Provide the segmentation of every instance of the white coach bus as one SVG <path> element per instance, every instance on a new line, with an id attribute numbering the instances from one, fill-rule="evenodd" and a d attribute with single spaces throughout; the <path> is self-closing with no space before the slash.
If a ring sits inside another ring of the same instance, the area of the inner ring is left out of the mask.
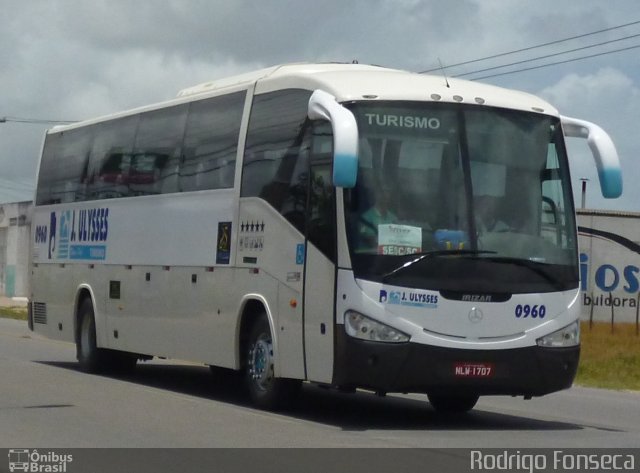
<path id="1" fill-rule="evenodd" d="M 138 360 L 156 356 L 181 359 L 243 371 L 252 400 L 261 407 L 275 408 L 304 381 L 353 390 L 426 393 L 434 408 L 444 411 L 470 410 L 481 395 L 539 396 L 571 386 L 579 359 L 579 273 L 574 208 L 564 135 L 587 138 L 594 155 L 604 196 L 617 197 L 623 189 L 616 150 L 607 134 L 591 123 L 560 116 L 551 105 L 533 96 L 491 86 L 364 65 L 312 64 L 279 66 L 182 90 L 175 100 L 48 131 L 39 168 L 33 224 L 33 268 L 29 324 L 36 333 L 76 344 L 80 366 L 90 373 L 112 367 L 131 368 Z"/>

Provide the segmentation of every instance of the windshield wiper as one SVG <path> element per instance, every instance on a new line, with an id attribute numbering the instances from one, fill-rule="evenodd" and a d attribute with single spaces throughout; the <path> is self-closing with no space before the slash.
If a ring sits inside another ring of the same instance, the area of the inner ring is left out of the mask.
<path id="1" fill-rule="evenodd" d="M 392 270 L 384 274 L 380 280 L 384 283 L 389 278 L 428 258 L 439 256 L 456 256 L 465 255 L 476 256 L 482 254 L 496 254 L 496 251 L 489 251 L 466 249 L 452 249 L 448 250 L 436 250 L 413 254 L 418 257 L 406 262 Z"/>
<path id="2" fill-rule="evenodd" d="M 482 259 L 497 263 L 507 264 L 511 264 L 529 269 L 530 270 L 540 276 L 556 288 L 560 290 L 564 288 L 562 281 L 558 278 L 556 278 L 543 269 L 545 264 L 526 259 L 500 256 L 494 256 L 492 257 L 484 257 Z"/>

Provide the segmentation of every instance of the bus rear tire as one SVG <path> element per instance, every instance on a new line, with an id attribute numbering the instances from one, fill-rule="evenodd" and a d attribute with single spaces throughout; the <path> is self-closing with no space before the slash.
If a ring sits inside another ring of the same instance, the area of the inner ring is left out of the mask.
<path id="1" fill-rule="evenodd" d="M 78 320 L 79 322 L 79 330 L 76 345 L 77 353 L 77 357 L 81 370 L 88 373 L 99 373 L 107 371 L 112 371 L 120 373 L 131 373 L 137 364 L 137 356 L 133 354 L 105 349 L 97 348 L 97 342 L 95 316 L 92 301 L 87 298 L 82 303 L 80 307 Z"/>
<path id="2" fill-rule="evenodd" d="M 254 324 L 251 330 L 246 349 L 246 358 L 245 381 L 250 398 L 253 404 L 260 408 L 268 410 L 275 410 L 285 407 L 293 400 L 301 385 L 301 381 L 275 377 L 275 361 L 272 342 L 272 336 L 266 315 L 262 314 Z"/>
<path id="3" fill-rule="evenodd" d="M 103 367 L 104 362 L 101 350 L 97 347 L 95 319 L 93 305 L 90 299 L 85 299 L 80 306 L 78 319 L 79 323 L 78 335 L 76 344 L 77 350 L 77 357 L 81 370 L 90 373 L 95 373 L 100 372 Z"/>
<path id="4" fill-rule="evenodd" d="M 464 395 L 428 394 L 429 402 L 436 411 L 442 413 L 464 413 L 473 409 L 479 399 L 479 395 L 474 394 Z"/>

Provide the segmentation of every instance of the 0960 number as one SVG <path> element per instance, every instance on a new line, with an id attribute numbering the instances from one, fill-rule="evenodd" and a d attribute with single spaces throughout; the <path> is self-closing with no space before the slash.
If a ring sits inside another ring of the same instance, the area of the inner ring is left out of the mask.
<path id="1" fill-rule="evenodd" d="M 546 309 L 545 305 L 538 305 L 518 304 L 515 309 L 515 316 L 518 318 L 525 318 L 529 317 L 534 318 L 544 318 L 546 314 Z"/>

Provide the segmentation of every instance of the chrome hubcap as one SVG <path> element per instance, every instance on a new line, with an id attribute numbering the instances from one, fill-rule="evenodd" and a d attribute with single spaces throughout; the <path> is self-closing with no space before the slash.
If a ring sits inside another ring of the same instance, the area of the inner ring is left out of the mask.
<path id="1" fill-rule="evenodd" d="M 262 390 L 266 390 L 273 379 L 273 351 L 270 337 L 263 333 L 256 341 L 250 350 L 248 368 L 250 378 L 257 387 Z"/>

